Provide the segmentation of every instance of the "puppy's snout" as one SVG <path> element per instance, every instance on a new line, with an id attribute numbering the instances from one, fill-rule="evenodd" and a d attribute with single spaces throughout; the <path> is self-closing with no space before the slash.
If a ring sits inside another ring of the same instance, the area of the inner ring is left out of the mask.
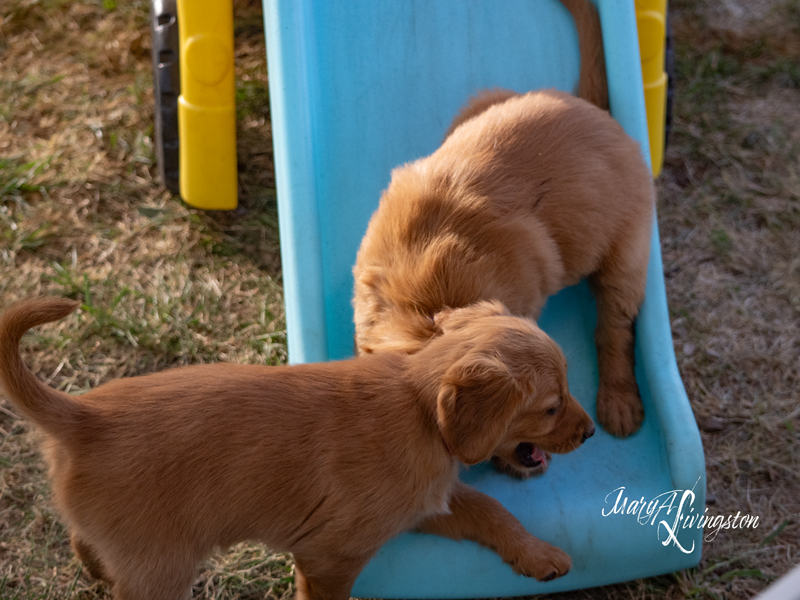
<path id="1" fill-rule="evenodd" d="M 592 424 L 590 424 L 589 428 L 585 429 L 582 435 L 581 443 L 585 442 L 586 440 L 594 435 L 595 431 L 595 426 L 592 422 Z"/>

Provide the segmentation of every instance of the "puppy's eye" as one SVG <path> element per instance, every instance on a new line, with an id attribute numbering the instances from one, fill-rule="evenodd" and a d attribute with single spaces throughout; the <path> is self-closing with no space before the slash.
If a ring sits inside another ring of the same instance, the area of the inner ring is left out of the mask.
<path id="1" fill-rule="evenodd" d="M 556 414 L 558 410 L 558 406 L 555 406 L 547 410 L 547 414 L 552 416 Z"/>

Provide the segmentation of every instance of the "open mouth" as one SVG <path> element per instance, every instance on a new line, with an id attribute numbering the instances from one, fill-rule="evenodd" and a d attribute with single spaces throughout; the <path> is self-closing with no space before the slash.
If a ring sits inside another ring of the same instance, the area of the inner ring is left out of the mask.
<path id="1" fill-rule="evenodd" d="M 528 442 L 523 442 L 518 445 L 515 450 L 515 456 L 522 467 L 532 468 L 540 465 L 547 466 L 547 457 L 544 451 L 540 449 L 533 444 Z"/>

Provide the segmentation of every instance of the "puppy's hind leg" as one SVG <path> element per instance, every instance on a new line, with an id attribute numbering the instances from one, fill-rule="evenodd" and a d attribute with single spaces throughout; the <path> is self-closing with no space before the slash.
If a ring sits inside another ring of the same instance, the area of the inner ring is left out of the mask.
<path id="1" fill-rule="evenodd" d="M 186 557 L 180 557 L 153 549 L 152 555 L 142 559 L 138 557 L 125 557 L 120 561 L 112 560 L 107 561 L 107 571 L 114 581 L 112 589 L 115 600 L 190 600 L 192 596 L 191 586 L 196 573 L 196 562 Z"/>
<path id="2" fill-rule="evenodd" d="M 348 600 L 353 586 L 357 577 L 368 561 L 370 557 L 342 559 L 333 559 L 327 558 L 315 560 L 295 554 L 295 572 L 296 600 Z"/>
<path id="3" fill-rule="evenodd" d="M 96 552 L 90 545 L 80 538 L 78 534 L 73 532 L 70 538 L 71 544 L 73 551 L 82 563 L 92 578 L 104 581 L 109 584 L 113 583 L 104 568 Z"/>
<path id="4" fill-rule="evenodd" d="M 639 429 L 644 418 L 644 413 L 634 372 L 634 341 L 635 321 L 644 296 L 647 272 L 649 238 L 640 240 L 635 244 L 626 244 L 624 250 L 613 252 L 600 269 L 590 277 L 590 283 L 596 297 L 598 322 L 595 335 L 598 355 L 599 381 L 597 400 L 597 417 L 602 427 L 615 436 L 626 437 Z"/>

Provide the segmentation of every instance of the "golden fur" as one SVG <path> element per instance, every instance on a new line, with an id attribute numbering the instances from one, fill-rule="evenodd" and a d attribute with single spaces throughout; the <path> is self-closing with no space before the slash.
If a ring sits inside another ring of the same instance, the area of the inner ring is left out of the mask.
<path id="1" fill-rule="evenodd" d="M 463 307 L 482 300 L 499 300 L 515 315 L 536 319 L 548 296 L 588 276 L 598 307 L 597 342 L 600 376 L 597 406 L 598 421 L 613 435 L 626 436 L 638 430 L 644 415 L 633 370 L 633 325 L 644 295 L 653 212 L 653 184 L 639 147 L 606 112 L 584 100 L 554 90 L 517 94 L 503 89 L 478 94 L 456 118 L 442 145 L 433 154 L 395 169 L 362 242 L 354 269 L 356 346 L 359 354 L 395 351 L 410 353 L 420 351 L 438 332 L 430 316 L 446 307 Z M 580 9 L 591 5 L 584 1 L 566 2 L 578 22 L 583 61 L 601 41 L 585 24 L 598 18 Z M 523 477 L 537 471 L 520 464 L 514 452 L 498 456 L 497 463 Z M 582 69 L 580 93 L 597 101 L 596 81 L 587 80 L 593 69 Z"/>
<path id="2" fill-rule="evenodd" d="M 294 552 L 298 598 L 347 598 L 357 574 L 382 544 L 400 532 L 412 529 L 475 541 L 493 549 L 519 573 L 545 580 L 567 573 L 572 562 L 564 552 L 532 536 L 498 502 L 457 481 L 458 461 L 471 465 L 529 439 L 550 452 L 570 452 L 595 431 L 590 418 L 568 391 L 565 360 L 553 342 L 531 321 L 511 316 L 500 303 L 480 302 L 466 309 L 438 312 L 433 320 L 442 334 L 414 355 L 386 353 L 333 363 L 273 367 L 220 364 L 185 367 L 145 376 L 115 380 L 75 398 L 39 382 L 23 363 L 17 345 L 27 329 L 68 315 L 78 304 L 65 299 L 39 298 L 12 304 L 0 318 L 0 381 L 20 412 L 44 430 L 55 504 L 72 533 L 73 547 L 92 574 L 110 581 L 119 600 L 175 600 L 189 592 L 197 563 L 216 548 L 244 540 L 260 540 L 275 549 Z"/>

